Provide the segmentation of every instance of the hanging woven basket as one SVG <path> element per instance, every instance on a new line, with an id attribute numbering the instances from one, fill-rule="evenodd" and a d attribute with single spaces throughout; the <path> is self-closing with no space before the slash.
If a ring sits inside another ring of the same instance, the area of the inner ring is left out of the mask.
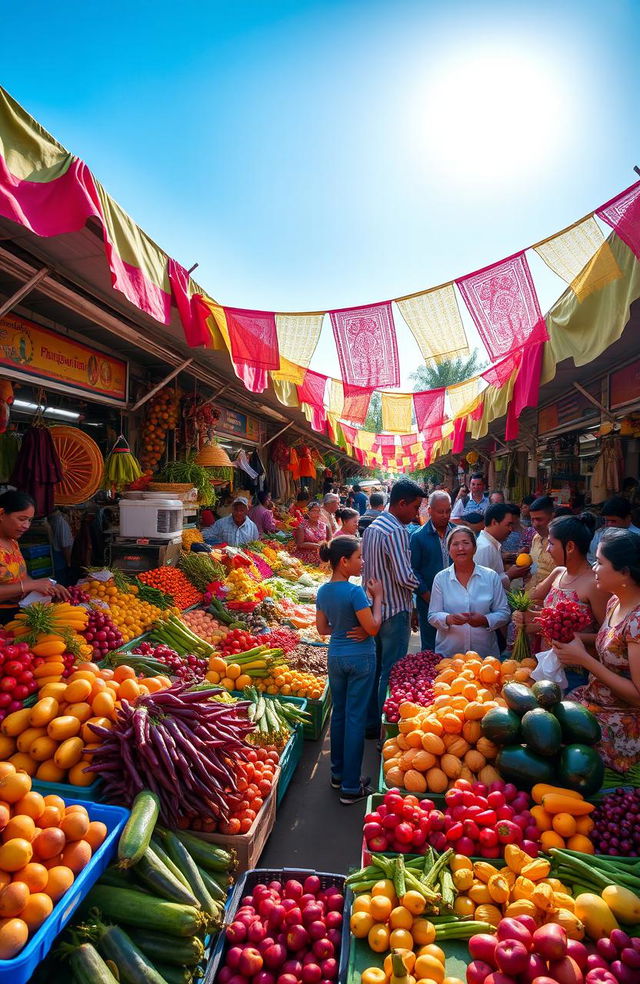
<path id="1" fill-rule="evenodd" d="M 201 466 L 208 467 L 231 467 L 231 461 L 225 450 L 214 440 L 209 443 L 204 445 L 195 458 L 195 463 Z"/>
<path id="2" fill-rule="evenodd" d="M 62 467 L 64 478 L 54 488 L 55 504 L 65 506 L 74 505 L 92 498 L 99 487 L 102 479 L 104 462 L 101 451 L 94 440 L 78 428 L 69 426 L 53 426 L 49 430 Z"/>

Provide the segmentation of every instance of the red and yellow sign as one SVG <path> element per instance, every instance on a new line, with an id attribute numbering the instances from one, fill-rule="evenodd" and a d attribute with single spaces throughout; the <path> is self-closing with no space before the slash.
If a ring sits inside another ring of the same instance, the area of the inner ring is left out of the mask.
<path id="1" fill-rule="evenodd" d="M 640 399 L 640 359 L 630 365 L 611 373 L 609 387 L 610 407 L 614 409 L 627 403 L 634 402 Z"/>
<path id="2" fill-rule="evenodd" d="M 127 363 L 69 338 L 64 337 L 19 317 L 8 315 L 0 318 L 0 370 L 4 367 L 13 371 L 41 379 L 62 383 L 72 388 L 79 389 L 126 403 L 127 399 Z"/>

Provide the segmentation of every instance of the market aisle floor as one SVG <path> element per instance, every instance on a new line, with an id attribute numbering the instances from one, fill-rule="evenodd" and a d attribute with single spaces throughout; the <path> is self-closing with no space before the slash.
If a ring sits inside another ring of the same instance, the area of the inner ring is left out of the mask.
<path id="1" fill-rule="evenodd" d="M 259 867 L 296 867 L 328 872 L 346 873 L 349 868 L 359 864 L 362 839 L 362 824 L 366 801 L 350 806 L 340 805 L 337 791 L 330 788 L 330 754 L 329 731 L 328 726 L 320 740 L 304 742 L 303 756 L 277 814 L 276 824 L 260 860 Z M 371 785 L 375 790 L 380 766 L 380 757 L 374 740 L 366 740 L 362 774 L 371 776 Z M 413 633 L 409 652 L 419 652 L 419 636 Z"/>

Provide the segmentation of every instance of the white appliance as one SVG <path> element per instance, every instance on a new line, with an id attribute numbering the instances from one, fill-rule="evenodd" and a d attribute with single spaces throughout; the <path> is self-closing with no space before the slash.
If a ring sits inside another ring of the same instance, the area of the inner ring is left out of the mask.
<path id="1" fill-rule="evenodd" d="M 142 499 L 121 499 L 119 506 L 120 512 L 120 537 L 141 538 L 148 538 L 158 540 L 170 540 L 182 533 L 184 507 L 180 500 L 165 498 L 159 496 Z"/>

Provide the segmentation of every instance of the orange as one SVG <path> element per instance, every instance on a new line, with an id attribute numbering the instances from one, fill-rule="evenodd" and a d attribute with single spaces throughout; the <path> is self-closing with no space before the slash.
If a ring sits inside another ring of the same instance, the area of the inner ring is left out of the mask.
<path id="1" fill-rule="evenodd" d="M 18 802 L 24 796 L 31 791 L 31 777 L 24 772 L 8 772 L 0 781 L 0 800 L 13 804 Z"/>
<path id="2" fill-rule="evenodd" d="M 409 974 L 411 974 L 415 965 L 416 960 L 416 956 L 411 949 L 398 947 L 397 948 L 401 955 L 403 963 Z M 392 974 L 392 955 L 388 954 L 384 961 L 383 967 L 388 978 L 390 978 Z"/>
<path id="3" fill-rule="evenodd" d="M 135 680 L 136 676 L 135 670 L 130 666 L 124 664 L 115 668 L 113 672 L 113 678 L 116 682 L 121 683 L 129 679 Z"/>
<path id="4" fill-rule="evenodd" d="M 55 902 L 59 901 L 74 881 L 74 874 L 71 869 L 63 865 L 55 865 L 48 870 L 48 880 L 45 891 L 48 896 Z"/>
<path id="5" fill-rule="evenodd" d="M 390 899 L 393 905 L 397 905 L 397 899 L 393 882 L 388 879 L 383 879 L 375 883 L 371 891 L 372 896 L 386 895 L 386 897 Z"/>
<path id="6" fill-rule="evenodd" d="M 120 685 L 118 693 L 118 698 L 121 700 L 125 699 L 129 701 L 135 701 L 140 695 L 140 689 L 137 683 L 134 679 L 129 679 L 122 682 Z"/>
<path id="7" fill-rule="evenodd" d="M 413 939 L 411 934 L 407 929 L 400 928 L 396 929 L 393 929 L 389 937 L 389 946 L 393 949 L 399 948 L 406 949 L 411 949 L 413 945 Z"/>
<path id="8" fill-rule="evenodd" d="M 34 819 L 30 816 L 16 814 L 9 822 L 2 832 L 2 841 L 5 843 L 13 838 L 23 838 L 31 843 L 35 838 L 37 831 Z"/>
<path id="9" fill-rule="evenodd" d="M 444 981 L 445 973 L 444 964 L 436 957 L 429 953 L 423 953 L 422 949 L 417 957 L 414 969 L 417 979 L 425 978 L 436 982 L 436 984 L 440 984 Z"/>
<path id="10" fill-rule="evenodd" d="M 36 820 L 42 815 L 46 806 L 43 796 L 36 791 L 32 790 L 16 803 L 14 808 L 16 814 L 29 816 Z"/>
<path id="11" fill-rule="evenodd" d="M 49 895 L 41 892 L 30 895 L 24 907 L 20 913 L 20 917 L 28 926 L 30 933 L 34 933 L 50 915 L 53 909 L 53 902 Z"/>
<path id="12" fill-rule="evenodd" d="M 392 905 L 391 901 L 387 896 L 381 895 L 375 895 L 371 897 L 370 908 L 370 913 L 373 918 L 374 922 L 385 922 L 388 920 L 392 910 Z"/>
<path id="13" fill-rule="evenodd" d="M 33 843 L 33 852 L 39 861 L 46 861 L 58 855 L 64 848 L 66 841 L 64 834 L 58 827 L 54 826 L 41 830 L 37 835 Z M 29 857 L 25 864 L 32 859 Z"/>
<path id="14" fill-rule="evenodd" d="M 371 896 L 367 894 L 363 894 L 358 896 L 355 900 L 352 907 L 352 914 L 360 912 L 368 913 L 370 912 Z"/>
<path id="15" fill-rule="evenodd" d="M 473 916 L 476 907 L 473 901 L 467 896 L 463 895 L 459 895 L 454 902 L 453 910 L 455 914 L 460 917 Z"/>
<path id="16" fill-rule="evenodd" d="M 432 943 L 421 947 L 420 951 L 420 955 L 433 955 L 444 967 L 446 960 L 446 956 L 443 950 L 438 946 Z"/>
<path id="17" fill-rule="evenodd" d="M 363 939 L 368 936 L 374 925 L 374 920 L 370 913 L 362 911 L 352 913 L 350 920 L 350 928 L 351 932 L 354 937 Z"/>
<path id="18" fill-rule="evenodd" d="M 14 872 L 22 868 L 30 862 L 33 856 L 34 850 L 30 842 L 22 838 L 14 838 L 6 842 L 0 847 L 0 868 L 8 872 Z"/>
<path id="19" fill-rule="evenodd" d="M 425 918 L 418 918 L 413 921 L 411 929 L 411 934 L 415 944 L 422 945 L 433 943 L 435 939 L 436 933 L 435 926 Z"/>
<path id="20" fill-rule="evenodd" d="M 399 929 L 410 930 L 413 923 L 413 914 L 406 908 L 402 904 L 392 909 L 389 918 L 389 924 L 392 930 Z"/>
<path id="21" fill-rule="evenodd" d="M 369 946 L 374 952 L 381 953 L 389 950 L 390 936 L 387 926 L 376 922 L 371 928 L 368 933 L 367 938 Z"/>
<path id="22" fill-rule="evenodd" d="M 473 870 L 473 865 L 469 857 L 460 854 L 456 854 L 451 858 L 449 866 L 451 871 L 454 873 L 462 869 L 467 870 Z"/>
<path id="23" fill-rule="evenodd" d="M 419 892 L 410 890 L 400 899 L 401 903 L 412 915 L 417 916 L 421 915 L 424 911 L 426 907 L 426 902 L 424 897 Z"/>
<path id="24" fill-rule="evenodd" d="M 563 849 L 565 845 L 564 839 L 557 833 L 553 830 L 544 830 L 540 836 L 540 843 L 543 851 L 547 851 L 551 848 L 556 848 Z"/>
<path id="25" fill-rule="evenodd" d="M 15 872 L 13 876 L 13 880 L 22 882 L 27 885 L 30 891 L 36 893 L 44 890 L 47 884 L 48 878 L 48 874 L 47 870 L 43 865 L 36 862 L 30 862 L 24 867 Z"/>
<path id="26" fill-rule="evenodd" d="M 30 893 L 27 885 L 21 882 L 14 881 L 0 891 L 0 918 L 11 918 L 20 915 L 27 902 Z"/>

